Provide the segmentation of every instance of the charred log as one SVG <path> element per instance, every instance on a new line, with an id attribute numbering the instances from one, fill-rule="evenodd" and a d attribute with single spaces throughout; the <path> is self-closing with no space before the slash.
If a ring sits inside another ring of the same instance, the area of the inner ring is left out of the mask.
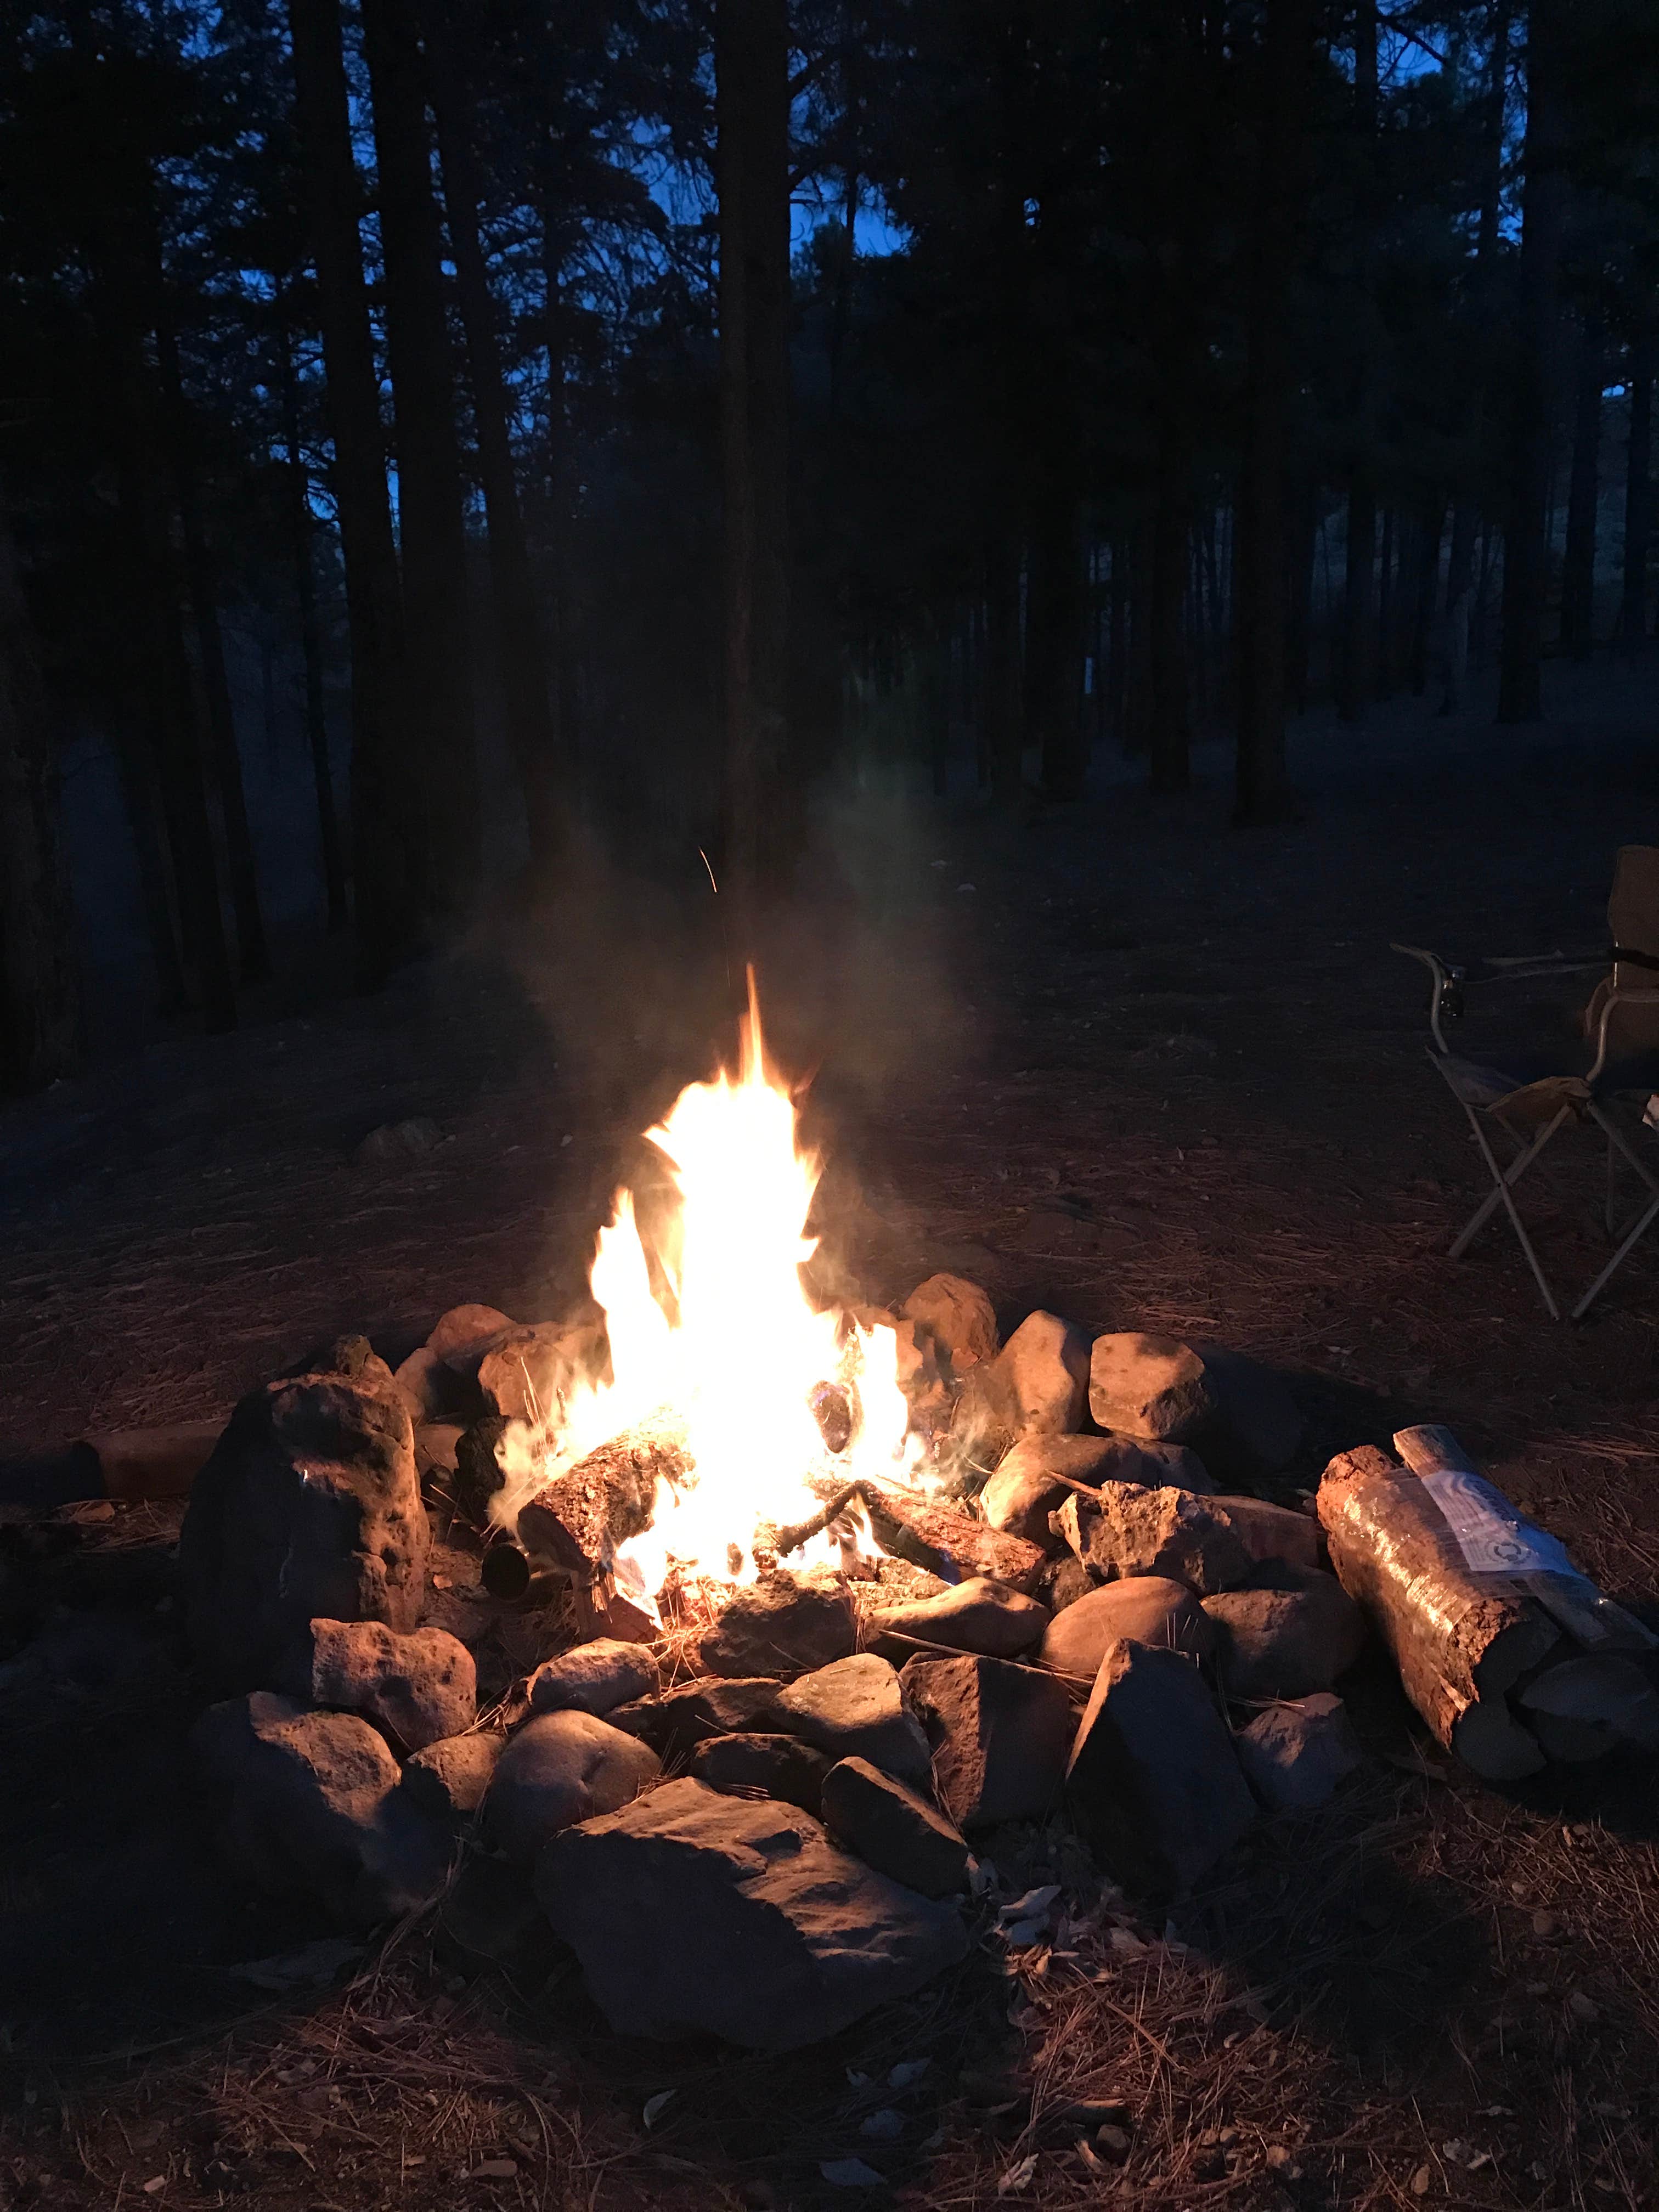
<path id="1" fill-rule="evenodd" d="M 619 1547 L 650 1527 L 659 1483 L 681 1484 L 690 1476 L 693 1465 L 684 1426 L 664 1413 L 605 1443 L 544 1485 L 518 1513 L 519 1541 L 533 1559 L 560 1567 L 583 1581 L 612 1571 Z"/>

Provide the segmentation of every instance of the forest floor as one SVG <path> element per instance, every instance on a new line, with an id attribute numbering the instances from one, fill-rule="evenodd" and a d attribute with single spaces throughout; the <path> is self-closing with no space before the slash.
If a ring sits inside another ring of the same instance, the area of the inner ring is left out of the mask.
<path id="1" fill-rule="evenodd" d="M 613 2039 L 567 1972 L 530 1990 L 456 1973 L 418 1924 L 320 1991 L 265 1994 L 235 1972 L 322 1933 L 299 1908 L 249 1901 L 212 1858 L 181 1749 L 192 1705 L 166 1611 L 173 1510 L 65 1507 L 75 1547 L 38 1571 L 47 1629 L 0 1671 L 0 2204 L 328 2209 L 791 2205 L 884 2201 L 826 2179 L 823 2162 L 861 2156 L 902 2203 L 1249 2208 L 1653 2205 L 1659 2182 L 1659 1817 L 1650 1778 L 1626 1770 L 1503 1794 L 1435 1757 L 1380 1667 L 1352 1690 L 1373 1764 L 1328 1812 L 1260 1833 L 1166 1929 L 1015 1977 L 984 1948 L 954 1978 L 787 2059 Z M 1044 1304 L 1095 1330 L 1139 1326 L 1229 1342 L 1286 1371 L 1310 1417 L 1292 1483 L 1310 1488 L 1330 1451 L 1437 1418 L 1615 1595 L 1659 1614 L 1659 1255 L 1638 1253 L 1583 1327 L 1550 1322 L 1511 1237 L 1494 1225 L 1458 1265 L 1443 1251 L 1481 1187 L 1474 1146 L 1421 1053 L 1424 990 L 1390 938 L 1477 955 L 1600 945 L 1613 848 L 1656 838 L 1656 661 L 1585 673 L 1551 669 L 1552 720 L 1519 732 L 1400 704 L 1352 731 L 1310 720 L 1296 743 L 1303 819 L 1249 835 L 1228 827 L 1224 761 L 1204 750 L 1190 798 L 1154 802 L 1107 765 L 1090 800 L 999 823 L 968 803 L 939 810 L 872 779 L 823 823 L 817 888 L 761 981 L 785 1065 L 817 1064 L 811 1121 L 832 1153 L 822 1196 L 828 1261 L 866 1296 L 891 1299 L 941 1266 L 985 1281 L 1006 1325 Z M 474 1297 L 539 1319 L 569 1300 L 631 1136 L 707 1063 L 726 992 L 703 913 L 615 876 L 586 879 L 552 923 L 501 915 L 477 944 L 382 995 L 267 1014 L 230 1039 L 167 1038 L 0 1116 L 0 1456 L 107 1426 L 204 1417 L 347 1327 L 398 1357 L 447 1305 Z M 1605 1255 L 1599 1156 L 1577 1134 L 1526 1188 L 1547 1266 L 1581 1286 Z M 1112 2093 L 1138 2113 L 1127 2165 L 1091 2165 L 1056 2110 Z M 432 1149 L 387 1166 L 356 1157 L 370 1128 L 416 1116 L 437 1125 Z M 1010 1882 L 1054 1864 L 1053 1835 L 994 1838 Z M 873 2105 L 904 2113 L 896 2141 L 860 2134 Z M 926 2058 L 911 2087 L 884 2086 L 893 2064 Z M 643 2106 L 678 2088 L 647 2133 Z"/>

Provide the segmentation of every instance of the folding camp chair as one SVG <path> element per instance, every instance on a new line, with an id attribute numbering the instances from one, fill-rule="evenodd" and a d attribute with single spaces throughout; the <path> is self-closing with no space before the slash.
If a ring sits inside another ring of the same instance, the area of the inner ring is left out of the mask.
<path id="1" fill-rule="evenodd" d="M 1478 975 L 1422 947 L 1395 944 L 1390 948 L 1424 963 L 1432 975 L 1428 1056 L 1460 1103 L 1494 1184 L 1449 1249 L 1459 1258 L 1500 1205 L 1507 1213 L 1552 1317 L 1560 1318 L 1559 1304 L 1516 1202 L 1515 1188 L 1562 1128 L 1591 1121 L 1606 1135 L 1607 1157 L 1607 1228 L 1617 1243 L 1612 1256 L 1572 1309 L 1571 1319 L 1581 1318 L 1659 1216 L 1659 1182 L 1613 1115 L 1617 1101 L 1637 1099 L 1647 1104 L 1634 1133 L 1659 1126 L 1659 847 L 1620 848 L 1607 911 L 1612 943 L 1608 955 L 1487 960 Z M 1491 1006 L 1506 987 L 1606 969 L 1581 1017 L 1582 1043 L 1525 1042 L 1517 1048 L 1454 1052 L 1445 1031 L 1476 1004 Z M 1647 1192 L 1647 1201 L 1622 1229 L 1615 1223 L 1617 1166 L 1620 1159 L 1632 1168 Z M 1488 1130 L 1494 1126 L 1514 1149 L 1509 1165 L 1501 1167 Z"/>

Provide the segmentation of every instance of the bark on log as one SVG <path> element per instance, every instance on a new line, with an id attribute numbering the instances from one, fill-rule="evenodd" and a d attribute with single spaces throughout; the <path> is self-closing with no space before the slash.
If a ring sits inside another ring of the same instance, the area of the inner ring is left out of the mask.
<path id="1" fill-rule="evenodd" d="M 1048 1560 L 1042 1548 L 922 1496 L 866 1481 L 858 1486 L 870 1511 L 873 1532 L 886 1550 L 954 1581 L 980 1575 L 1005 1583 L 1024 1594 L 1030 1595 Z"/>
<path id="2" fill-rule="evenodd" d="M 610 1573 L 618 1547 L 651 1526 L 659 1480 L 684 1481 L 693 1468 L 684 1427 L 666 1414 L 652 1418 L 603 1444 L 548 1483 L 519 1510 L 518 1540 L 532 1559 L 562 1567 L 583 1581 Z"/>
<path id="3" fill-rule="evenodd" d="M 1406 1692 L 1440 1742 L 1490 1779 L 1514 1779 L 1542 1765 L 1542 1755 L 1508 1711 L 1505 1695 L 1549 1655 L 1561 1639 L 1556 1622 L 1532 1597 L 1509 1589 L 1502 1577 L 1474 1574 L 1464 1565 L 1433 1496 L 1412 1473 L 1375 1448 L 1364 1447 L 1333 1459 L 1320 1484 L 1317 1504 L 1334 1568 L 1344 1588 L 1374 1619 L 1396 1662 Z"/>

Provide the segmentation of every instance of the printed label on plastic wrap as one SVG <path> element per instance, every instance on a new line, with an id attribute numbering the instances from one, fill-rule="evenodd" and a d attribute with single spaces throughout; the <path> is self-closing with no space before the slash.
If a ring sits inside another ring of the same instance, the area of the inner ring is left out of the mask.
<path id="1" fill-rule="evenodd" d="M 1421 1480 L 1445 1518 L 1470 1571 L 1479 1574 L 1521 1575 L 1536 1573 L 1563 1575 L 1581 1583 L 1584 1578 L 1559 1540 L 1519 1516 L 1508 1499 L 1476 1474 L 1466 1471 L 1440 1470 L 1425 1475 Z"/>

